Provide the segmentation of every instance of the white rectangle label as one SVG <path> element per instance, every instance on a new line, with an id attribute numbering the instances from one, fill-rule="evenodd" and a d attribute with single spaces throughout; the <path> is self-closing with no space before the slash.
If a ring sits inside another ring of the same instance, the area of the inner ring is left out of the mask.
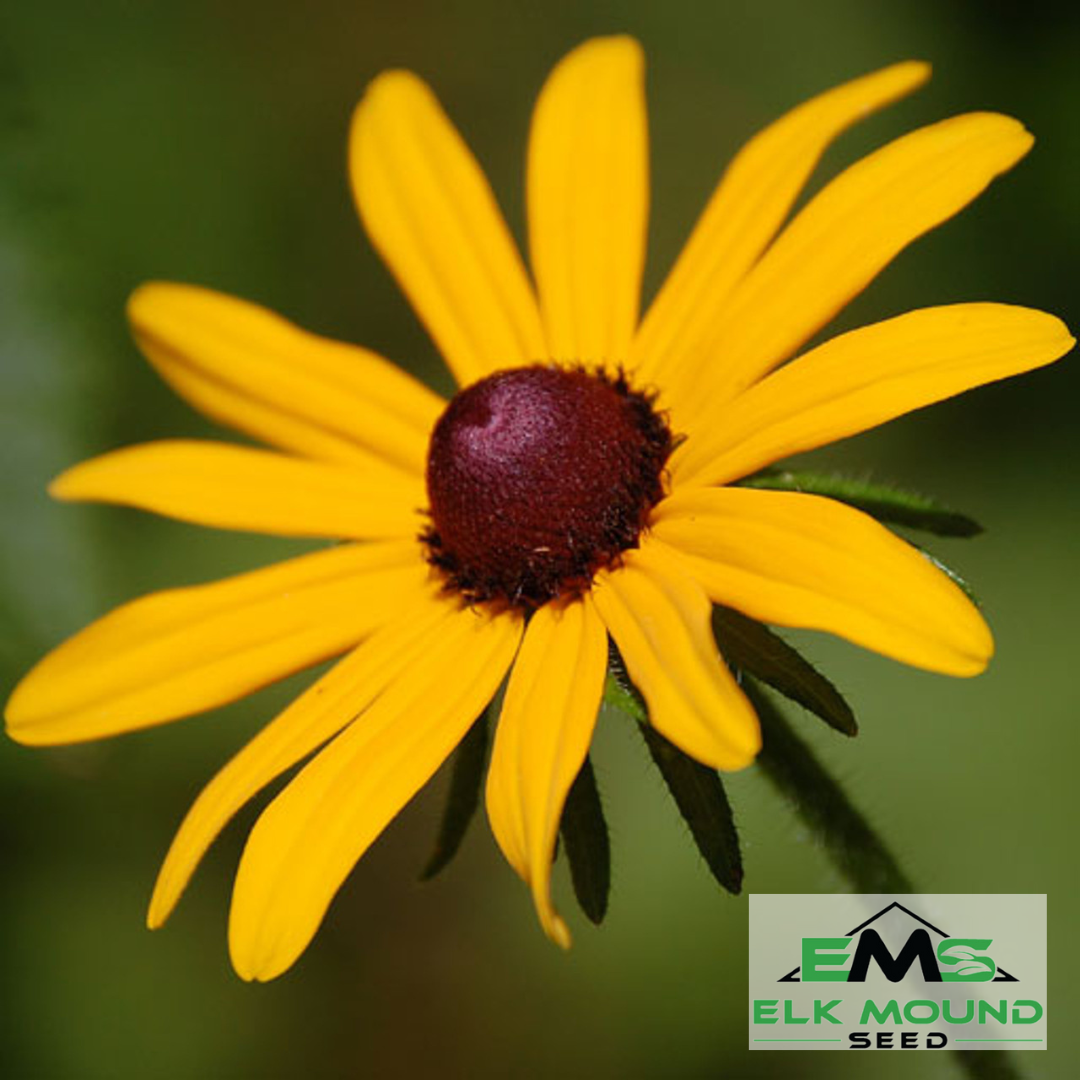
<path id="1" fill-rule="evenodd" d="M 1046 895 L 1010 894 L 751 894 L 749 900 L 750 1048 L 758 1050 L 937 1049 L 1046 1049 Z"/>

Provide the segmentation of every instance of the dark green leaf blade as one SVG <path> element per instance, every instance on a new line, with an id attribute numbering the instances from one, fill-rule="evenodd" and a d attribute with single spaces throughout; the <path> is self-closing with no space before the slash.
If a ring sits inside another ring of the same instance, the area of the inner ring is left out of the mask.
<path id="1" fill-rule="evenodd" d="M 943 536 L 968 538 L 981 534 L 983 527 L 970 517 L 952 510 L 934 498 L 885 484 L 805 471 L 765 470 L 739 482 L 741 486 L 770 490 L 795 491 L 829 497 L 864 511 L 883 523 L 905 526 Z"/>
<path id="2" fill-rule="evenodd" d="M 766 776 L 784 797 L 791 801 L 797 814 L 814 832 L 836 866 L 859 893 L 909 893 L 918 891 L 863 816 L 792 728 L 769 694 L 748 677 L 743 688 L 759 716 L 763 734 L 763 746 L 758 761 Z"/>
<path id="3" fill-rule="evenodd" d="M 735 667 L 750 673 L 815 714 L 836 730 L 848 736 L 856 736 L 858 729 L 853 712 L 835 686 L 795 649 L 759 622 L 729 608 L 715 607 L 713 615 L 713 629 L 722 654 Z"/>
<path id="4" fill-rule="evenodd" d="M 731 810 L 719 774 L 685 754 L 648 724 L 639 723 L 640 729 L 653 759 L 660 771 L 679 810 L 712 874 L 723 888 L 736 895 L 742 890 L 743 872 L 738 836 Z"/>
<path id="5" fill-rule="evenodd" d="M 420 875 L 420 881 L 430 880 L 446 867 L 458 851 L 478 806 L 484 776 L 489 738 L 488 710 L 484 711 L 472 726 L 454 753 L 449 787 L 439 831 L 432 854 Z"/>
<path id="6" fill-rule="evenodd" d="M 607 912 L 610 884 L 610 841 L 599 793 L 590 759 L 587 756 L 569 792 L 562 814 L 560 833 L 569 864 L 574 893 L 583 912 L 593 923 L 599 925 Z"/>

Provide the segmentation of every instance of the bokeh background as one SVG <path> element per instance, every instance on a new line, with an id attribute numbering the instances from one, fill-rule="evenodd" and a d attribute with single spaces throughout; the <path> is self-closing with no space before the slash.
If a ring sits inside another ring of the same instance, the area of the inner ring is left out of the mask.
<path id="1" fill-rule="evenodd" d="M 905 129 L 966 109 L 997 108 L 1021 117 L 1039 138 L 1033 154 L 960 217 L 913 246 L 838 321 L 847 327 L 929 303 L 988 298 L 1046 307 L 1077 325 L 1080 20 L 1063 5 L 958 0 L 518 3 L 491 0 L 292 3 L 274 0 L 6 4 L 0 18 L 0 506 L 0 671 L 4 690 L 45 650 L 110 606 L 154 588 L 210 580 L 298 550 L 298 545 L 205 531 L 124 510 L 51 505 L 43 487 L 64 465 L 143 438 L 217 434 L 160 383 L 129 342 L 122 315 L 126 293 L 148 277 L 198 282 L 260 301 L 313 329 L 374 347 L 447 389 L 433 349 L 360 232 L 345 183 L 344 140 L 350 111 L 368 79 L 389 65 L 413 67 L 431 81 L 483 161 L 520 236 L 524 140 L 532 101 L 551 63 L 587 35 L 625 29 L 641 37 L 649 59 L 654 201 L 647 289 L 653 291 L 728 157 L 753 131 L 814 92 L 899 58 L 927 58 L 937 66 L 931 87 L 843 137 L 814 182 Z M 867 1076 L 863 1059 L 746 1052 L 746 904 L 715 887 L 627 722 L 604 715 L 595 756 L 616 850 L 612 911 L 599 932 L 575 913 L 562 866 L 556 885 L 577 941 L 563 956 L 538 931 L 528 898 L 478 819 L 458 860 L 433 884 L 417 884 L 437 826 L 441 778 L 406 810 L 353 875 L 303 962 L 271 986 L 241 984 L 226 961 L 225 928 L 230 883 L 252 808 L 217 843 L 167 929 L 152 935 L 142 927 L 146 900 L 172 831 L 201 785 L 308 677 L 205 716 L 103 743 L 39 752 L 0 744 L 0 1074 L 14 1078 L 403 1077 L 759 1077 Z M 1021 1057 L 1025 1076 L 1071 1076 L 1068 1015 L 1080 1005 L 1076 971 L 1077 554 L 1080 519 L 1076 426 L 1080 360 L 966 396 L 816 455 L 813 462 L 930 491 L 986 523 L 984 537 L 934 547 L 978 586 L 1000 648 L 989 674 L 969 683 L 922 674 L 815 634 L 798 640 L 851 697 L 864 730 L 848 742 L 803 713 L 793 719 L 927 892 L 1047 892 L 1050 912 L 1050 1024 L 1058 1049 Z M 743 835 L 750 892 L 838 891 L 846 887 L 777 792 L 753 768 L 729 781 Z M 877 1055 L 875 1076 L 958 1076 L 949 1056 Z"/>

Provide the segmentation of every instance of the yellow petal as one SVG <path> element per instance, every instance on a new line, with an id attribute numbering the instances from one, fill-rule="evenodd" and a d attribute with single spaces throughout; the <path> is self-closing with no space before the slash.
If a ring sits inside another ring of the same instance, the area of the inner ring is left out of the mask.
<path id="1" fill-rule="evenodd" d="M 522 632 L 521 618 L 510 612 L 493 617 L 479 611 L 462 610 L 407 675 L 394 681 L 361 716 L 308 764 L 261 815 L 250 836 L 241 861 L 234 890 L 229 929 L 230 949 L 236 971 L 245 979 L 270 980 L 288 968 L 308 945 L 334 896 L 357 860 L 454 748 L 493 695 L 510 664 Z"/>
<path id="2" fill-rule="evenodd" d="M 6 709 L 8 732 L 17 742 L 40 745 L 88 740 L 161 723 L 235 700 L 269 683 L 345 651 L 395 614 L 404 590 L 414 589 L 428 576 L 415 541 L 337 547 L 213 583 L 152 594 L 122 606 L 82 631 L 42 659 L 14 690 Z"/>
<path id="3" fill-rule="evenodd" d="M 1039 311 L 1000 304 L 974 303 L 923 309 L 841 335 L 816 348 L 748 389 L 729 404 L 721 422 L 692 436 L 673 457 L 671 468 L 676 484 L 728 482 L 785 457 L 830 443 L 973 387 L 1048 364 L 1073 348 L 1074 340 L 1059 319 Z"/>
<path id="4" fill-rule="evenodd" d="M 406 71 L 389 71 L 374 80 L 356 110 L 352 128 L 350 164 L 354 196 L 367 233 L 430 332 L 461 386 L 468 384 L 496 370 L 547 357 L 536 304 L 521 258 L 481 169 L 426 84 Z"/>
<path id="5" fill-rule="evenodd" d="M 534 112 L 528 155 L 527 186 L 530 250 L 551 355 L 560 362 L 625 363 L 637 320 L 645 249 L 648 205 L 648 156 L 642 53 L 637 41 L 623 36 L 593 39 L 575 49 L 554 68 L 541 93 Z"/>
<path id="6" fill-rule="evenodd" d="M 682 358 L 699 355 L 703 342 L 718 331 L 716 320 L 729 293 L 753 265 L 777 231 L 828 145 L 851 125 L 920 87 L 930 75 L 929 64 L 906 61 L 840 85 L 802 104 L 756 135 L 732 160 L 646 316 L 632 349 L 631 365 L 644 383 L 659 383 L 671 399 L 671 388 Z"/>
<path id="7" fill-rule="evenodd" d="M 728 488 L 686 490 L 659 504 L 654 512 L 653 537 L 676 548 L 711 599 L 767 623 L 828 631 L 868 648 L 911 665 L 952 675 L 969 676 L 983 671 L 994 649 L 990 633 L 980 614 L 959 588 L 926 557 L 865 514 L 831 499 L 795 493 Z"/>
<path id="8" fill-rule="evenodd" d="M 273 452 L 222 443 L 170 440 L 124 448 L 80 464 L 63 473 L 49 486 L 52 496 L 68 501 L 97 501 L 131 506 L 202 525 L 280 535 L 356 539 L 401 538 L 417 535 L 422 524 L 420 514 L 427 501 L 423 481 L 371 460 L 344 465 L 297 458 Z"/>
<path id="9" fill-rule="evenodd" d="M 711 606 L 702 588 L 685 573 L 674 554 L 650 539 L 638 550 L 627 552 L 622 568 L 597 574 L 592 593 L 596 606 L 622 655 L 629 675 L 646 700 L 651 724 L 677 746 L 706 765 L 731 771 L 749 765 L 761 747 L 758 719 L 718 653 L 711 629 Z"/>
<path id="10" fill-rule="evenodd" d="M 149 360 L 177 392 L 211 418 L 272 445 L 312 457 L 343 461 L 374 455 L 418 475 L 423 472 L 429 431 L 445 406 L 443 400 L 390 363 L 367 350 L 310 334 L 262 307 L 205 289 L 179 284 L 149 283 L 134 291 L 127 309 L 136 340 Z"/>
<path id="11" fill-rule="evenodd" d="M 172 843 L 158 877 L 148 913 L 148 925 L 153 929 L 165 923 L 203 855 L 222 828 L 253 795 L 344 728 L 394 681 L 405 674 L 438 642 L 455 610 L 453 604 L 433 596 L 430 587 L 411 590 L 400 598 L 400 615 L 358 646 L 268 724 L 213 778 L 192 806 Z"/>
<path id="12" fill-rule="evenodd" d="M 907 245 L 963 208 L 1028 151 L 1034 140 L 1017 121 L 997 114 L 975 113 L 946 120 L 905 135 L 850 167 L 828 185 L 795 217 L 715 314 L 715 329 L 690 362 L 697 367 L 696 385 L 707 409 L 699 425 L 707 427 L 719 406 L 787 358 L 856 295 Z"/>
<path id="13" fill-rule="evenodd" d="M 493 834 L 510 863 L 531 887 L 538 915 L 547 936 L 565 949 L 571 944 L 568 929 L 552 905 L 550 885 L 552 860 L 566 796 L 587 755 L 603 691 L 607 665 L 607 633 L 589 597 L 563 605 L 549 604 L 537 610 L 530 620 L 510 678 L 497 729 L 487 781 L 486 803 Z"/>

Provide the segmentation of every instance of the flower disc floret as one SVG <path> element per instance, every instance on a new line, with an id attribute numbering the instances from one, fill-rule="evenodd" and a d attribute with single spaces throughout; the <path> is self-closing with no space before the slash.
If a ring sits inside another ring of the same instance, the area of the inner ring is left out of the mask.
<path id="1" fill-rule="evenodd" d="M 624 377 L 542 365 L 498 372 L 461 391 L 451 402 L 434 428 L 426 470 L 432 524 L 423 535 L 430 561 L 445 573 L 448 586 L 472 601 L 498 601 L 526 609 L 587 588 L 597 570 L 613 565 L 623 551 L 636 546 L 650 510 L 663 495 L 662 471 L 674 443 L 667 424 L 646 395 L 631 389 Z"/>

